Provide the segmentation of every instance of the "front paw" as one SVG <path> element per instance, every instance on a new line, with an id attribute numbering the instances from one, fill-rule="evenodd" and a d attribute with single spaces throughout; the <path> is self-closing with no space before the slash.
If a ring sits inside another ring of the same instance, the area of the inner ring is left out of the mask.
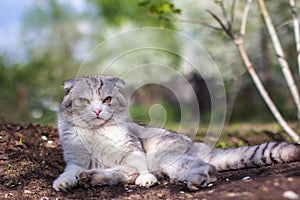
<path id="1" fill-rule="evenodd" d="M 73 187 L 76 186 L 77 182 L 76 177 L 71 175 L 65 174 L 60 175 L 54 182 L 53 185 L 53 189 L 55 189 L 57 191 L 63 191 L 65 192 L 69 190 Z"/>
<path id="2" fill-rule="evenodd" d="M 118 170 L 112 169 L 95 169 L 91 170 L 87 170 L 82 172 L 78 174 L 77 178 L 78 180 L 78 184 L 81 186 L 87 187 L 91 185 L 91 186 L 100 185 L 115 185 L 119 183 L 122 183 L 127 181 L 128 177 L 125 173 Z"/>
<path id="3" fill-rule="evenodd" d="M 149 173 L 145 173 L 147 174 L 141 174 L 136 178 L 135 183 L 137 185 L 142 186 L 147 188 L 152 186 L 153 185 L 157 183 L 157 180 L 155 176 Z"/>
<path id="4" fill-rule="evenodd" d="M 193 190 L 198 190 L 202 187 L 204 187 L 208 186 L 208 184 L 216 181 L 217 179 L 217 171 L 215 167 L 211 165 L 206 165 L 201 167 L 192 169 L 187 178 L 187 185 L 190 190 L 195 191 Z"/>
<path id="5" fill-rule="evenodd" d="M 76 177 L 79 186 L 82 187 L 88 188 L 91 184 L 92 177 L 91 173 L 89 173 L 85 171 L 84 171 L 80 173 L 76 176 Z"/>

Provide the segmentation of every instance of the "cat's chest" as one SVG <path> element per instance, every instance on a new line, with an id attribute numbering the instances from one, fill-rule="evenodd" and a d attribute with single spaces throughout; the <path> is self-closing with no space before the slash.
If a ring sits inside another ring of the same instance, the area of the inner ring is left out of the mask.
<path id="1" fill-rule="evenodd" d="M 96 133 L 96 137 L 99 137 L 100 140 L 104 140 L 101 142 L 110 142 L 115 145 L 118 146 L 122 146 L 128 139 L 128 129 L 122 126 L 113 126 L 109 127 L 106 127 L 101 129 Z"/>
<path id="2" fill-rule="evenodd" d="M 117 126 L 109 126 L 111 127 L 107 127 L 95 130 L 78 129 L 79 133 L 79 136 L 83 143 L 87 144 L 90 150 L 94 150 L 95 151 L 103 149 L 110 149 L 110 150 L 114 149 L 118 149 L 122 148 L 128 139 L 128 131 L 125 127 Z"/>

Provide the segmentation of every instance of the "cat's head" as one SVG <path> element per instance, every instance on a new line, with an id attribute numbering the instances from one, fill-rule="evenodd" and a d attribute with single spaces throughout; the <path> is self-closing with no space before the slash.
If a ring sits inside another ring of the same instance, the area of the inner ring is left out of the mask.
<path id="1" fill-rule="evenodd" d="M 106 124 L 116 123 L 118 121 L 127 116 L 127 110 L 126 103 L 125 99 L 119 90 L 124 86 L 124 82 L 120 79 L 108 76 L 89 76 L 83 77 L 75 78 L 68 80 L 63 83 L 63 87 L 65 91 L 65 95 L 62 102 L 60 106 L 60 117 L 75 125 L 83 127 L 92 128 L 98 128 Z"/>

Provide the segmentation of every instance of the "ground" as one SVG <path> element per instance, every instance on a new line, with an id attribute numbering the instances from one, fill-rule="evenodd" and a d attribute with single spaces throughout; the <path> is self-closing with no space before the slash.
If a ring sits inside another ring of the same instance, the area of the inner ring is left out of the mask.
<path id="1" fill-rule="evenodd" d="M 201 189 L 200 191 L 192 192 L 187 189 L 184 183 L 176 181 L 163 180 L 157 185 L 147 189 L 130 185 L 124 185 L 99 187 L 83 188 L 78 187 L 67 193 L 57 192 L 52 189 L 52 182 L 62 171 L 64 167 L 62 152 L 56 128 L 51 126 L 43 126 L 35 124 L 22 125 L 13 123 L 8 123 L 0 118 L 0 199 L 92 199 L 197 199 L 299 199 L 300 193 L 300 162 L 284 164 L 280 164 L 264 167 L 241 170 L 223 172 L 219 174 L 218 181 L 209 187 Z M 237 136 L 238 131 L 227 133 L 229 141 L 237 141 L 236 144 L 261 142 L 254 138 L 260 138 L 260 140 L 273 140 L 260 133 L 265 137 L 260 136 L 256 133 L 251 137 L 244 135 L 244 137 Z M 248 125 L 236 129 L 241 130 L 246 129 L 250 130 L 254 128 Z M 221 141 L 220 146 L 225 146 L 228 144 Z M 264 132 L 268 133 L 275 130 L 265 130 Z M 268 125 L 265 129 L 272 129 Z"/>

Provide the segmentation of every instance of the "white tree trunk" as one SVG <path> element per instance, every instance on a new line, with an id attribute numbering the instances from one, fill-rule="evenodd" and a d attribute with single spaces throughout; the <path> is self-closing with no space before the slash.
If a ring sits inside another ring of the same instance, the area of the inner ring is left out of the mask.
<path id="1" fill-rule="evenodd" d="M 299 92 L 289 67 L 288 62 L 287 62 L 283 51 L 277 34 L 265 5 L 264 0 L 258 0 L 262 14 L 263 17 L 269 33 L 272 41 L 273 46 L 275 51 L 284 76 L 287 83 L 292 96 L 297 108 L 297 114 L 299 120 L 300 114 L 300 101 Z"/>
<path id="2" fill-rule="evenodd" d="M 263 99 L 269 108 L 275 118 L 281 126 L 292 139 L 296 143 L 300 144 L 300 140 L 298 135 L 293 131 L 284 119 L 272 100 L 268 93 L 264 87 L 260 79 L 252 65 L 245 50 L 243 46 L 243 41 L 239 39 L 237 39 L 234 41 L 239 51 L 245 65 L 250 75 L 254 82 L 254 83 Z"/>

